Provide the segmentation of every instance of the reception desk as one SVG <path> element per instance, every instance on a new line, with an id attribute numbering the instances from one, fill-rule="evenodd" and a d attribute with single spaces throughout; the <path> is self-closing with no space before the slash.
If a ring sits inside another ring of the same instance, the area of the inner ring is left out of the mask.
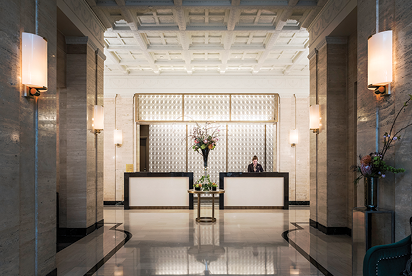
<path id="1" fill-rule="evenodd" d="M 252 209 L 256 208 L 271 209 L 289 209 L 289 173 L 275 172 L 251 173 L 234 172 L 222 173 L 219 174 L 219 189 L 225 189 L 225 194 L 220 195 L 219 202 L 219 209 Z"/>
<path id="2" fill-rule="evenodd" d="M 124 210 L 133 209 L 193 209 L 193 194 L 188 194 L 187 189 L 193 189 L 193 173 L 174 172 L 164 173 L 136 172 L 126 172 L 124 175 Z"/>

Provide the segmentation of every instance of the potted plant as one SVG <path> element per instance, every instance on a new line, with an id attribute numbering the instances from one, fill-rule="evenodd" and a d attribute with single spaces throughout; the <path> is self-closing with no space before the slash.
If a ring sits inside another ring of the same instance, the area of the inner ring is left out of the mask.
<path id="1" fill-rule="evenodd" d="M 217 184 L 216 183 L 212 183 L 211 185 L 212 189 L 212 191 L 216 191 L 217 189 Z"/>
<path id="2" fill-rule="evenodd" d="M 198 183 L 195 184 L 195 189 L 196 191 L 200 191 L 202 187 L 202 184 Z"/>

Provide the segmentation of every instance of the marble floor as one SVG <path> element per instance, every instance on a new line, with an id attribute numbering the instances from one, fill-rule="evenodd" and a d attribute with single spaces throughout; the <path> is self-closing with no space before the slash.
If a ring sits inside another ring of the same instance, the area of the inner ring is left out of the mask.
<path id="1" fill-rule="evenodd" d="M 347 236 L 328 236 L 309 226 L 309 207 L 292 207 L 288 210 L 215 210 L 217 222 L 213 224 L 195 222 L 196 210 L 125 210 L 121 207 L 104 207 L 104 226 L 79 241 L 60 251 L 57 255 L 57 267 L 59 275 L 229 275 L 351 275 L 351 238 Z M 202 210 L 204 216 L 211 212 L 211 206 Z"/>

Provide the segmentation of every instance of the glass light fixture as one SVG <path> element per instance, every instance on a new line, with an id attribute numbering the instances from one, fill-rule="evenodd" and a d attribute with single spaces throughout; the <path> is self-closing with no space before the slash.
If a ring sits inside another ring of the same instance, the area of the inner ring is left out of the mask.
<path id="1" fill-rule="evenodd" d="M 320 118 L 319 105 L 312 105 L 314 106 L 310 106 L 310 130 L 314 131 L 312 132 L 315 133 L 319 134 L 320 122 Z"/>
<path id="2" fill-rule="evenodd" d="M 392 31 L 390 30 L 388 31 L 380 32 L 370 37 L 368 41 L 368 89 L 375 91 L 375 94 L 390 94 L 389 86 L 392 81 Z"/>
<path id="3" fill-rule="evenodd" d="M 104 107 L 99 105 L 95 105 L 94 107 L 93 128 L 95 133 L 100 133 L 104 128 Z"/>
<path id="4" fill-rule="evenodd" d="M 41 91 L 46 91 L 48 83 L 47 64 L 47 41 L 42 37 L 38 35 L 24 32 L 22 34 L 22 84 L 26 86 L 29 94 L 33 96 L 39 96 Z"/>
<path id="5" fill-rule="evenodd" d="M 298 142 L 298 130 L 296 129 L 292 130 L 290 130 L 290 135 L 289 137 L 291 146 L 295 146 Z"/>
<path id="6" fill-rule="evenodd" d="M 119 130 L 115 129 L 114 132 L 114 144 L 119 145 L 123 144 L 122 143 L 122 130 Z"/>

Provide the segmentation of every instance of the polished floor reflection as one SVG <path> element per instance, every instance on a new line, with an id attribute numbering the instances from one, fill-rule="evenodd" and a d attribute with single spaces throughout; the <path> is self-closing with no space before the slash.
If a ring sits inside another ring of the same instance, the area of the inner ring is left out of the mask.
<path id="1" fill-rule="evenodd" d="M 217 223 L 195 223 L 196 212 L 189 210 L 131 210 L 125 211 L 119 207 L 105 207 L 104 212 L 105 226 L 88 236 L 58 253 L 58 275 L 240 275 L 351 275 L 351 239 L 347 236 L 327 236 L 308 226 L 309 214 L 309 207 L 292 207 L 288 210 L 216 210 Z M 295 246 L 292 246 L 282 237 L 282 233 L 286 234 Z M 122 246 L 126 236 L 123 230 L 133 236 Z M 204 212 L 210 212 L 211 208 L 206 208 Z M 116 252 L 115 247 L 121 248 Z"/>

